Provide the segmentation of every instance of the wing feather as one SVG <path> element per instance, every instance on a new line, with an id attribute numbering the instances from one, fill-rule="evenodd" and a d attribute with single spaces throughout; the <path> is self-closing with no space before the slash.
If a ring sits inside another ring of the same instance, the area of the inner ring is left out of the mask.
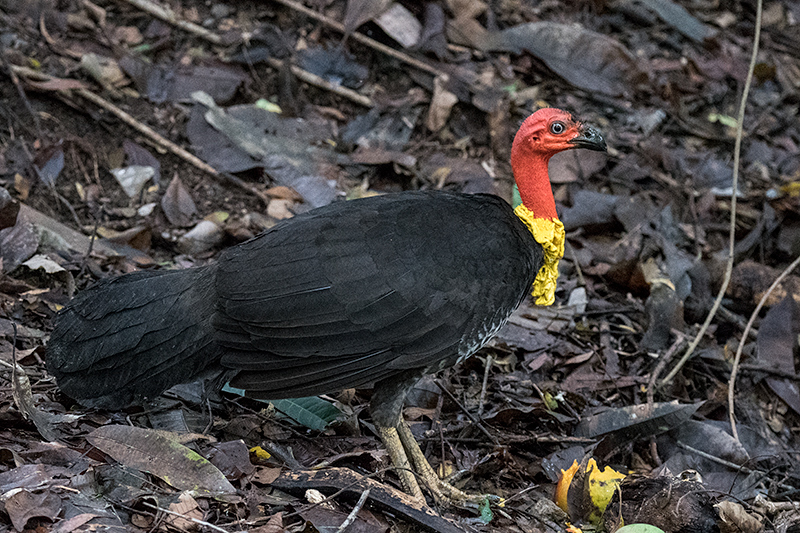
<path id="1" fill-rule="evenodd" d="M 495 197 L 419 192 L 360 200 L 357 207 L 343 203 L 302 215 L 225 254 L 220 262 L 217 286 L 219 302 L 214 322 L 218 343 L 227 348 L 221 364 L 240 371 L 232 383 L 262 397 L 327 392 L 360 385 L 412 368 L 438 368 L 443 359 L 455 360 L 468 337 L 486 329 L 481 321 L 496 314 L 497 306 L 509 315 L 532 282 L 537 270 L 536 244 L 505 203 Z M 518 255 L 527 246 L 532 252 Z"/>

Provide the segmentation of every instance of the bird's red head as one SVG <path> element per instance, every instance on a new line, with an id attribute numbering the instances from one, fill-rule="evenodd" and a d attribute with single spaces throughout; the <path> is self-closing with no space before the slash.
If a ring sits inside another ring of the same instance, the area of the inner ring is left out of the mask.
<path id="1" fill-rule="evenodd" d="M 514 139 L 511 154 L 511 165 L 523 204 L 538 218 L 557 218 L 555 204 L 549 179 L 548 166 L 550 158 L 558 152 L 575 148 L 584 148 L 600 151 L 606 151 L 606 144 L 600 132 L 577 121 L 567 112 L 553 108 L 544 108 L 535 112 L 524 121 Z"/>

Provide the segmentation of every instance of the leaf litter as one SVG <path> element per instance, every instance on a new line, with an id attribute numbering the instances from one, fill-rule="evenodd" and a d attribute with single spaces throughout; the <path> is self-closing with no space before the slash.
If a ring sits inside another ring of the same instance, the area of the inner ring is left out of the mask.
<path id="1" fill-rule="evenodd" d="M 542 104 L 563 107 L 599 125 L 609 139 L 610 155 L 571 153 L 553 162 L 554 193 L 569 234 L 556 307 L 538 309 L 526 301 L 484 352 L 437 378 L 457 401 L 431 387 L 407 403 L 412 426 L 432 463 L 462 468 L 467 488 L 505 495 L 507 512 L 479 530 L 558 531 L 566 526 L 544 511 L 560 470 L 592 452 L 600 463 L 654 478 L 662 465 L 674 474 L 693 468 L 702 474 L 706 491 L 740 498 L 746 505 L 735 509 L 720 495 L 719 521 L 787 529 L 800 521 L 797 513 L 775 506 L 797 490 L 798 419 L 796 303 L 800 297 L 797 275 L 788 276 L 772 295 L 751 337 L 741 339 L 745 321 L 774 279 L 799 251 L 800 130 L 793 93 L 800 84 L 796 27 L 800 14 L 792 2 L 770 2 L 763 25 L 769 37 L 763 48 L 745 121 L 734 273 L 722 309 L 694 357 L 670 385 L 652 391 L 651 375 L 704 321 L 724 267 L 732 172 L 732 128 L 754 26 L 750 7 L 661 0 L 578 6 L 568 2 L 489 4 L 475 0 L 417 3 L 324 2 L 301 16 L 290 0 L 260 6 L 185 3 L 172 16 L 217 35 L 215 43 L 123 4 L 68 2 L 37 7 L 41 33 L 28 33 L 30 12 L 12 5 L 2 27 L 8 65 L 27 68 L 34 63 L 49 78 L 14 70 L 28 100 L 41 112 L 34 121 L 9 76 L 2 87 L 14 110 L 0 145 L 0 175 L 3 181 L 0 351 L 3 375 L 11 382 L 12 354 L 28 376 L 0 392 L 0 415 L 11 424 L 0 431 L 0 480 L 5 508 L 0 520 L 19 530 L 39 526 L 65 531 L 102 524 L 185 529 L 235 512 L 251 530 L 279 531 L 303 520 L 320 527 L 341 525 L 352 507 L 345 499 L 332 510 L 306 510 L 302 492 L 276 495 L 268 487 L 292 468 L 306 468 L 329 459 L 362 472 L 381 471 L 384 459 L 365 413 L 369 391 L 349 391 L 305 406 L 293 401 L 282 409 L 225 393 L 207 408 L 196 394 L 171 392 L 153 415 L 135 409 L 125 413 L 137 427 L 119 426 L 120 415 L 81 409 L 59 394 L 42 366 L 41 350 L 54 313 L 91 280 L 159 263 L 179 268 L 204 263 L 229 244 L 245 240 L 295 213 L 339 199 L 413 188 L 490 192 L 512 199 L 507 161 L 511 135 L 521 119 Z M 242 187 L 213 179 L 139 131 L 98 114 L 98 108 L 55 91 L 91 91 L 101 94 L 222 172 L 252 184 L 270 200 L 266 206 Z M 739 441 L 731 436 L 725 399 L 732 354 L 743 341 L 745 358 L 735 392 Z M 183 446 L 145 427 L 215 436 Z M 388 513 L 372 508 L 355 527 L 386 529 Z M 275 67 L 270 57 L 313 71 L 329 85 Z M 238 494 L 222 501 L 182 490 L 203 486 Z M 368 109 L 330 84 L 358 91 L 378 104 Z M 500 445 L 496 447 L 461 410 L 483 413 L 482 425 Z M 470 515 L 450 509 L 444 515 L 469 523 Z M 112 169 L 134 169 L 121 173 L 127 191 L 113 177 Z M 267 442 L 271 451 L 266 459 L 253 450 Z M 101 443 L 97 431 L 122 432 Z M 396 49 L 391 58 L 379 50 L 384 42 Z M 199 89 L 211 96 L 199 102 L 191 96 Z M 170 487 L 182 474 L 191 481 Z M 12 388 L 24 399 L 15 406 Z"/>

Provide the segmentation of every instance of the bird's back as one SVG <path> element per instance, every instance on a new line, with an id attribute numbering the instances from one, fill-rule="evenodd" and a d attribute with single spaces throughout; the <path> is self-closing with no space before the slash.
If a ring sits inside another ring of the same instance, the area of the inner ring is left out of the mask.
<path id="1" fill-rule="evenodd" d="M 475 351 L 502 325 L 527 292 L 542 262 L 542 250 L 505 202 L 495 196 L 453 194 L 438 191 L 402 193 L 338 204 L 297 217 L 241 246 L 228 250 L 220 261 L 217 279 L 219 302 L 214 323 L 218 331 L 217 341 L 226 348 L 221 364 L 241 371 L 232 384 L 268 398 L 327 393 L 376 381 L 409 369 L 438 370 Z"/>

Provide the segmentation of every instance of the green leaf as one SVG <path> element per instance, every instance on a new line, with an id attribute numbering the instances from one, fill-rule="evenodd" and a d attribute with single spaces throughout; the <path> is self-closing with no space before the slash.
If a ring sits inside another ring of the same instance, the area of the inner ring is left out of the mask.
<path id="1" fill-rule="evenodd" d="M 491 509 L 491 505 L 488 497 L 484 498 L 479 507 L 480 519 L 484 524 L 488 524 L 492 521 L 493 517 L 493 513 Z"/>
<path id="2" fill-rule="evenodd" d="M 309 397 L 278 400 L 257 400 L 266 403 L 270 403 L 281 413 L 298 424 L 313 430 L 322 431 L 332 422 L 336 420 L 341 414 L 340 410 L 330 402 L 315 396 Z M 226 384 L 222 390 L 247 397 L 245 390 L 232 387 Z"/>
<path id="3" fill-rule="evenodd" d="M 663 530 L 655 526 L 647 524 L 630 524 L 623 527 L 617 530 L 617 533 L 665 533 Z"/>
<path id="4" fill-rule="evenodd" d="M 336 420 L 341 413 L 341 411 L 331 403 L 318 397 L 314 396 L 310 397 L 271 401 L 277 410 L 298 423 L 310 429 L 321 431 L 325 429 L 328 424 Z"/>

